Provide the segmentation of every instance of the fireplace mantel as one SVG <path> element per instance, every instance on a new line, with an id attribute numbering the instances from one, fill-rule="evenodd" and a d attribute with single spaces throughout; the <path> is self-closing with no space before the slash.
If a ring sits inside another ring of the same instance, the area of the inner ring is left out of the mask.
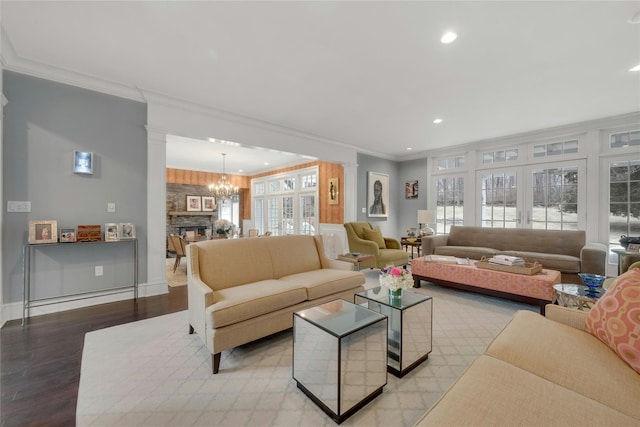
<path id="1" fill-rule="evenodd" d="M 208 216 L 210 221 L 213 222 L 216 215 L 216 211 L 208 211 L 204 212 L 198 211 L 169 211 L 168 214 L 170 218 L 170 224 L 174 224 L 176 217 L 181 216 Z"/>

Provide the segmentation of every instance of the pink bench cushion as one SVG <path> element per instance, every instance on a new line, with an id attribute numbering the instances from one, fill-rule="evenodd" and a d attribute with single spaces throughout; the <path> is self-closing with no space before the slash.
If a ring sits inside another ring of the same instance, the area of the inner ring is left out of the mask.
<path id="1" fill-rule="evenodd" d="M 450 264 L 424 261 L 424 259 L 414 259 L 411 266 L 412 273 L 420 276 L 487 289 L 549 301 L 553 301 L 554 297 L 553 285 L 560 283 L 561 272 L 543 269 L 541 274 L 530 275 L 511 273 L 477 268 L 472 260 L 470 265 Z"/>

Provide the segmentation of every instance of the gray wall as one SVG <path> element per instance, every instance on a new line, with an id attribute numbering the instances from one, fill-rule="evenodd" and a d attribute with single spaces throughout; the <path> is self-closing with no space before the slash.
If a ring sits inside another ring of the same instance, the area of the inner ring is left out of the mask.
<path id="1" fill-rule="evenodd" d="M 359 153 L 358 158 L 357 185 L 358 189 L 357 212 L 357 220 L 370 222 L 373 226 L 379 226 L 385 236 L 398 238 L 405 235 L 408 228 L 417 228 L 417 209 L 427 209 L 428 183 L 427 158 L 401 162 L 397 162 Z M 369 218 L 366 213 L 362 213 L 362 209 L 367 207 L 368 175 L 370 171 L 388 174 L 390 190 L 389 218 Z M 415 199 L 405 199 L 405 187 L 406 181 L 419 181 L 419 196 Z"/>
<path id="2" fill-rule="evenodd" d="M 147 153 L 147 109 L 145 104 L 11 72 L 4 71 L 3 91 L 9 101 L 4 110 L 3 137 L 3 209 L 9 200 L 31 202 L 31 213 L 4 213 L 2 246 L 3 286 L 4 303 L 22 301 L 22 245 L 28 241 L 29 220 L 57 220 L 58 227 L 85 224 L 101 224 L 104 230 L 104 223 L 135 222 L 139 241 L 139 282 L 146 283 Z M 70 244 L 38 248 L 32 261 L 35 296 L 43 297 L 129 285 L 133 279 L 132 244 Z M 73 149 L 94 152 L 94 175 L 78 175 L 71 173 Z M 94 277 L 95 265 L 104 265 L 104 277 Z M 107 213 L 107 202 L 116 202 L 116 213 Z"/>

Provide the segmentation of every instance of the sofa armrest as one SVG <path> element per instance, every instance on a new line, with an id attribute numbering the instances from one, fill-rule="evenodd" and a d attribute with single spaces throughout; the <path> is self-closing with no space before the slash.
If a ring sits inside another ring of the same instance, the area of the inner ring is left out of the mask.
<path id="1" fill-rule="evenodd" d="M 197 253 L 198 249 L 196 245 L 188 245 L 186 253 L 187 267 L 187 290 L 189 321 L 190 326 L 204 339 L 206 326 L 206 308 L 214 303 L 214 291 L 201 280 L 199 272 L 199 266 Z"/>
<path id="2" fill-rule="evenodd" d="M 377 256 L 379 253 L 379 247 L 377 243 L 373 241 L 362 239 L 356 236 L 356 237 L 351 239 L 349 243 L 349 250 L 352 252 L 359 252 L 368 254 L 372 254 Z"/>
<path id="3" fill-rule="evenodd" d="M 327 258 L 326 260 L 323 260 L 322 264 L 322 268 L 332 269 L 347 270 L 354 270 L 355 265 L 353 263 L 345 261 L 331 259 Z"/>
<path id="4" fill-rule="evenodd" d="M 421 237 L 421 247 L 423 255 L 429 255 L 434 254 L 435 248 L 441 246 L 446 246 L 448 239 L 448 235 L 444 234 L 445 235 L 435 235 L 425 236 Z"/>
<path id="5" fill-rule="evenodd" d="M 580 254 L 581 262 L 581 272 L 602 275 L 606 275 L 606 268 L 607 248 L 605 245 L 598 243 L 587 243 L 581 250 Z"/>
<path id="6" fill-rule="evenodd" d="M 545 316 L 546 318 L 572 327 L 580 330 L 584 330 L 587 316 L 588 316 L 588 312 L 566 307 L 559 306 L 554 304 L 547 304 L 545 310 Z"/>
<path id="7" fill-rule="evenodd" d="M 386 248 L 391 249 L 402 249 L 402 247 L 400 241 L 396 239 L 387 237 L 384 237 Z"/>

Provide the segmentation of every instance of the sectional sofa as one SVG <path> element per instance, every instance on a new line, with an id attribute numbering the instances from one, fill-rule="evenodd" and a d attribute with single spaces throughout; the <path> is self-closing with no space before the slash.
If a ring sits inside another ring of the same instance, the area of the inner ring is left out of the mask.
<path id="1" fill-rule="evenodd" d="M 556 270 L 562 273 L 589 273 L 605 275 L 607 250 L 605 245 L 594 243 L 587 243 L 585 231 L 492 228 L 468 226 L 452 226 L 449 233 L 444 235 L 425 236 L 421 238 L 423 255 L 438 254 L 478 260 L 484 257 L 489 258 L 497 254 L 522 257 L 529 262 L 539 262 L 547 269 Z"/>
<path id="2" fill-rule="evenodd" d="M 212 368 L 214 375 L 219 371 L 221 352 L 292 327 L 293 312 L 336 299 L 353 300 L 354 294 L 363 290 L 366 279 L 362 273 L 354 271 L 351 263 L 328 259 L 325 255 L 321 237 L 314 236 L 295 235 L 291 236 L 220 239 L 194 243 L 187 246 L 187 269 L 189 333 L 196 332 L 212 354 Z"/>
<path id="3" fill-rule="evenodd" d="M 547 306 L 546 317 L 527 311 L 520 311 L 493 341 L 482 356 L 476 359 L 434 406 L 415 424 L 420 427 L 433 426 L 443 427 L 451 426 L 640 426 L 640 269 L 634 269 L 620 276 L 589 312 L 551 305 Z"/>

